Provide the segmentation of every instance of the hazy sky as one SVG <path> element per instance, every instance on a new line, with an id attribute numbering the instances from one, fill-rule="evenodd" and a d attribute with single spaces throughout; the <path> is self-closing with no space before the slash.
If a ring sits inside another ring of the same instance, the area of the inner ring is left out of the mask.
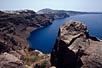
<path id="1" fill-rule="evenodd" d="M 84 11 L 88 11 L 97 12 L 95 11 L 100 12 L 102 12 L 102 0 L 0 0 L 0 10 L 16 10 L 27 9 L 31 9 L 37 11 L 44 8 L 58 9 L 61 10 L 59 9 L 64 10 L 69 10 Z"/>

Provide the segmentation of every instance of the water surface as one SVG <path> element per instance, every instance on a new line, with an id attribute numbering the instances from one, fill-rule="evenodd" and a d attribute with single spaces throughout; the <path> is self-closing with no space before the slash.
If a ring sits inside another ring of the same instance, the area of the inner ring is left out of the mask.
<path id="1" fill-rule="evenodd" d="M 29 38 L 28 39 L 29 43 L 32 48 L 37 49 L 45 53 L 47 53 L 51 52 L 51 50 L 56 40 L 56 38 L 58 34 L 58 32 L 60 25 L 64 23 L 64 21 L 68 20 L 66 19 L 56 19 L 58 20 L 54 20 L 52 25 L 48 26 L 49 27 L 42 28 L 32 32 Z"/>
<path id="2" fill-rule="evenodd" d="M 70 20 L 75 20 L 84 22 L 87 26 L 91 35 L 97 36 L 98 38 L 102 38 L 102 14 L 83 14 L 85 15 L 81 15 L 73 16 L 69 18 L 62 19 L 58 19 L 54 21 L 53 20 L 53 24 L 45 28 L 39 29 L 35 31 L 33 31 L 28 39 L 29 43 L 32 48 L 37 49 L 45 53 L 50 53 L 53 46 L 55 44 L 56 38 L 58 34 L 58 32 L 60 25 L 62 25 L 65 21 Z"/>

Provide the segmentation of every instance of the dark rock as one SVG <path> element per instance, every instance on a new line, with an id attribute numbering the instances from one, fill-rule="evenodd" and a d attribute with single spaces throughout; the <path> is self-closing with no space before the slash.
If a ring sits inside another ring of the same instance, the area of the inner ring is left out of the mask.
<path id="1" fill-rule="evenodd" d="M 9 49 L 4 43 L 0 42 L 0 54 L 4 52 L 8 52 L 9 50 Z"/>

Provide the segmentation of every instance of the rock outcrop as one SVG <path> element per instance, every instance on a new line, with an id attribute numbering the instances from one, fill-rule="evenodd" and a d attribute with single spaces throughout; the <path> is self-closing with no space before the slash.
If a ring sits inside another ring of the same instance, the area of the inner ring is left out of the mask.
<path id="1" fill-rule="evenodd" d="M 51 65 L 54 66 L 58 68 L 101 68 L 102 66 L 102 41 L 95 37 L 90 36 L 88 32 L 88 30 L 85 24 L 82 23 L 78 21 L 76 21 L 70 20 L 72 21 L 67 22 L 60 27 L 58 36 L 56 40 L 56 42 L 52 50 L 51 55 Z"/>

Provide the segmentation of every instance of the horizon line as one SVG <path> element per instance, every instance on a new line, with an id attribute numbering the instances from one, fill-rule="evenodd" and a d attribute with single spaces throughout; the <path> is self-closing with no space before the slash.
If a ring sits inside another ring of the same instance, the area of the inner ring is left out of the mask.
<path id="1" fill-rule="evenodd" d="M 102 11 L 88 11 L 76 10 L 69 10 L 61 9 L 57 9 L 45 8 L 39 10 L 35 10 L 30 8 L 26 9 L 28 8 L 24 9 L 26 8 L 22 9 L 0 9 L 0 11 L 14 11 L 27 10 L 34 10 L 32 11 L 37 12 L 41 10 L 46 9 L 57 10 L 70 11 L 83 12 L 101 12 L 102 14 Z"/>

